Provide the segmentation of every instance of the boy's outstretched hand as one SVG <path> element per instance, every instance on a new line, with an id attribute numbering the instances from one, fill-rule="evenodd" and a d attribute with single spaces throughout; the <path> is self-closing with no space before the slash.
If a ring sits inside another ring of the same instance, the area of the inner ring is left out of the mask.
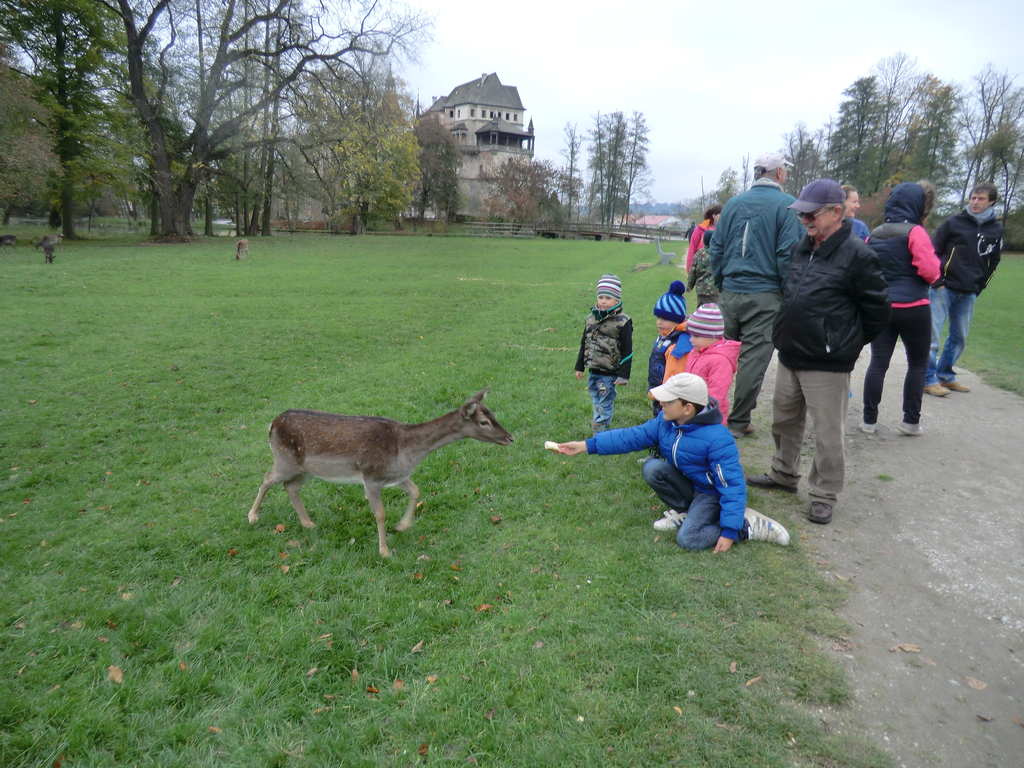
<path id="1" fill-rule="evenodd" d="M 719 553 L 726 552 L 732 547 L 735 542 L 731 539 L 723 536 L 720 536 L 714 548 L 713 553 Z"/>
<path id="2" fill-rule="evenodd" d="M 577 455 L 586 452 L 586 443 L 583 441 L 571 441 L 573 442 L 560 443 L 556 444 L 554 450 L 561 454 L 569 456 Z"/>

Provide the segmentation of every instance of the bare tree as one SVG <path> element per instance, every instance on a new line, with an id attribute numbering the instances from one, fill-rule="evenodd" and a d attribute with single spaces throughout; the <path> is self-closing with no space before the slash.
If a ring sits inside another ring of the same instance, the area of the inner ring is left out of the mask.
<path id="1" fill-rule="evenodd" d="M 579 220 L 580 195 L 582 187 L 582 181 L 580 169 L 580 154 L 582 149 L 583 139 L 575 123 L 565 123 L 563 133 L 566 144 L 560 153 L 566 162 L 561 171 L 560 188 L 564 204 L 570 221 Z"/>
<path id="2" fill-rule="evenodd" d="M 346 67 L 357 53 L 383 57 L 406 48 L 426 26 L 422 18 L 410 12 L 394 11 L 379 1 L 352 3 L 350 16 L 326 20 L 316 13 L 305 13 L 301 0 L 267 0 L 258 11 L 250 14 L 246 4 L 231 0 L 211 6 L 219 11 L 219 25 L 206 25 L 210 47 L 198 64 L 202 88 L 171 88 L 177 74 L 169 58 L 195 41 L 178 30 L 194 22 L 191 11 L 170 0 L 94 0 L 112 10 L 122 21 L 126 37 L 130 97 L 148 134 L 162 236 L 179 236 L 191 233 L 191 213 L 196 190 L 207 175 L 211 163 L 228 155 L 233 143 L 245 147 L 264 145 L 263 136 L 236 138 L 306 72 L 315 66 Z M 254 98 L 235 103 L 232 111 L 224 109 L 234 95 L 255 86 L 252 77 L 258 72 L 270 72 L 267 86 Z M 173 136 L 167 129 L 168 116 L 177 116 L 185 130 L 183 137 Z M 267 48 L 252 42 L 270 40 Z M 183 103 L 173 103 L 171 90 Z"/>

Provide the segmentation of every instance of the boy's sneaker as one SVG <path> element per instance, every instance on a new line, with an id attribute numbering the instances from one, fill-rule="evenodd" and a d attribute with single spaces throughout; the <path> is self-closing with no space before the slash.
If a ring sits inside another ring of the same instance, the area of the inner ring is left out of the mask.
<path id="1" fill-rule="evenodd" d="M 866 434 L 875 434 L 877 430 L 877 424 L 864 422 L 860 426 L 860 431 Z"/>
<path id="2" fill-rule="evenodd" d="M 905 435 L 912 436 L 919 436 L 923 434 L 923 429 L 920 423 L 914 424 L 903 422 L 896 427 L 898 431 Z"/>
<path id="3" fill-rule="evenodd" d="M 789 544 L 790 538 L 788 531 L 779 522 L 748 507 L 745 512 L 745 517 L 748 527 L 748 539 L 752 541 L 764 541 L 785 546 Z"/>
<path id="4" fill-rule="evenodd" d="M 682 523 L 686 516 L 686 512 L 679 512 L 673 509 L 668 509 L 663 513 L 663 517 L 657 520 L 653 524 L 653 529 L 660 531 L 676 531 Z"/>

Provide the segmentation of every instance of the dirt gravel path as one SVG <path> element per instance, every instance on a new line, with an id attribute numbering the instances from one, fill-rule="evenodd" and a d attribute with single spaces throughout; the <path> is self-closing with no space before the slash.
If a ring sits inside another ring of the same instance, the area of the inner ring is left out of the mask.
<path id="1" fill-rule="evenodd" d="M 795 527 L 828 577 L 849 585 L 849 598 L 842 611 L 852 628 L 849 639 L 830 648 L 848 670 L 854 694 L 850 709 L 821 711 L 824 725 L 837 730 L 866 732 L 904 768 L 1024 768 L 1024 398 L 989 386 L 967 371 L 958 379 L 972 390 L 939 398 L 925 395 L 922 423 L 927 431 L 920 437 L 902 436 L 894 427 L 901 419 L 902 378 L 906 368 L 902 347 L 897 348 L 887 379 L 876 435 L 860 433 L 862 381 L 869 354 L 865 349 L 854 373 L 847 430 L 847 484 L 831 526 L 815 526 L 802 520 Z M 740 441 L 748 470 L 759 471 L 771 448 L 770 426 L 774 366 L 769 370 L 755 418 L 758 435 Z M 806 487 L 801 484 L 801 498 L 806 505 Z"/>

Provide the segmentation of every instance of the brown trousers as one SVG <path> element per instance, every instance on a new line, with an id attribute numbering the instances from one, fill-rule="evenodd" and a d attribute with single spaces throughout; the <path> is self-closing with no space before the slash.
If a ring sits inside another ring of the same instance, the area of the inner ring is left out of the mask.
<path id="1" fill-rule="evenodd" d="M 834 504 L 844 485 L 845 462 L 844 435 L 849 399 L 850 373 L 801 370 L 792 370 L 778 362 L 773 403 L 772 433 L 776 448 L 769 475 L 777 482 L 796 487 L 799 480 L 800 453 L 809 414 L 815 436 L 815 450 L 808 479 L 810 500 Z"/>

